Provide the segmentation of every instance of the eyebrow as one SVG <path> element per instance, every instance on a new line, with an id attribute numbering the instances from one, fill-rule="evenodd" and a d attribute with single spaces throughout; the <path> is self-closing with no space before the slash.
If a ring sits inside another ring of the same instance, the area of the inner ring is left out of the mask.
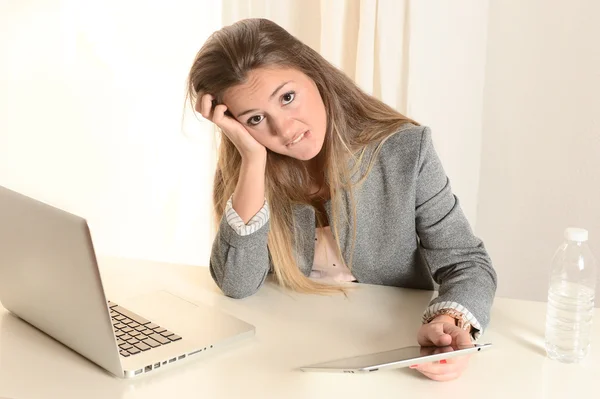
<path id="1" fill-rule="evenodd" d="M 286 85 L 291 82 L 291 80 L 283 83 L 276 88 L 270 96 L 269 98 L 270 100 Z M 238 114 L 237 117 L 238 118 L 249 113 L 255 112 L 259 110 L 256 109 L 250 109 Z"/>

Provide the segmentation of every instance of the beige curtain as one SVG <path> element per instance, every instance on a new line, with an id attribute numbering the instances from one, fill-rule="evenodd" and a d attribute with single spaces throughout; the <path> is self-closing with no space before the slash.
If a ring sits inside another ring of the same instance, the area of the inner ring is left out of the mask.
<path id="1" fill-rule="evenodd" d="M 370 94 L 374 95 L 401 112 L 407 113 L 408 65 L 409 0 L 223 0 L 223 24 L 228 25 L 240 19 L 254 17 L 264 17 L 273 20 L 305 43 L 313 48 L 355 80 L 360 87 Z"/>

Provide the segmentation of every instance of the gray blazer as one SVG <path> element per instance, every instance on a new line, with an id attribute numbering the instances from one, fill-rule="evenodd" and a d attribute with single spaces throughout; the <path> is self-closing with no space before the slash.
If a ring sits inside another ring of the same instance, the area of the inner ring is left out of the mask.
<path id="1" fill-rule="evenodd" d="M 409 125 L 386 141 L 366 180 L 355 191 L 357 218 L 357 228 L 352 271 L 358 282 L 428 290 L 437 289 L 433 282 L 439 284 L 439 294 L 429 305 L 449 301 L 462 305 L 472 313 L 484 330 L 488 326 L 490 310 L 497 286 L 497 277 L 483 243 L 473 232 L 460 207 L 457 197 L 452 193 L 449 181 L 434 149 L 429 128 Z M 250 296 L 259 290 L 271 268 L 267 244 L 268 222 L 254 233 L 242 237 L 228 223 L 224 214 L 213 244 L 210 261 L 210 271 L 213 278 L 225 295 L 235 298 Z M 302 205 L 294 210 L 297 234 L 303 236 L 296 243 L 300 269 L 308 277 L 314 260 L 315 214 L 312 206 Z M 338 234 L 344 258 L 349 257 L 351 230 L 347 227 Z M 331 219 L 331 207 L 328 201 L 324 207 Z"/>

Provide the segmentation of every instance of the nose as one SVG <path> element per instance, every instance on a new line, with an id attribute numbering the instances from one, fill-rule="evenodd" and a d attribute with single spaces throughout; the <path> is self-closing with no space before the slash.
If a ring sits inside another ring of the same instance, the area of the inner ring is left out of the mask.
<path id="1" fill-rule="evenodd" d="M 271 123 L 271 127 L 273 134 L 283 138 L 286 143 L 293 138 L 294 133 L 293 126 L 293 120 L 284 116 L 279 116 L 277 117 L 273 117 L 270 119 Z"/>

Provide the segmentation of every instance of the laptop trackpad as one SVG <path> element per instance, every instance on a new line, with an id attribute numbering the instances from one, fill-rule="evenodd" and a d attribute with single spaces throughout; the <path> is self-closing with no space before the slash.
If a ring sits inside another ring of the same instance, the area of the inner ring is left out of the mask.
<path id="1" fill-rule="evenodd" d="M 244 322 L 208 305 L 197 305 L 167 291 L 162 290 L 125 299 L 118 304 L 160 326 L 186 339 L 193 339 L 198 338 L 202 341 L 218 340 L 227 337 L 254 330 L 253 326 Z"/>

